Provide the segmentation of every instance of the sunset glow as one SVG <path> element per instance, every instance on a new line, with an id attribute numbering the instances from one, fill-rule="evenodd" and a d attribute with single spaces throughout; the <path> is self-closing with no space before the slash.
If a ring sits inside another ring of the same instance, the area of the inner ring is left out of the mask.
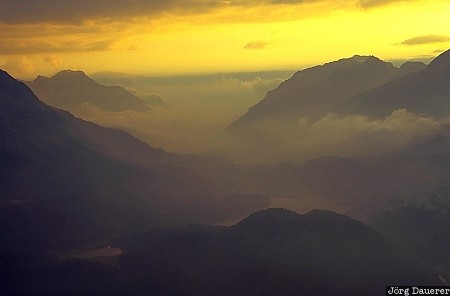
<path id="1" fill-rule="evenodd" d="M 385 60 L 393 60 L 401 58 L 422 59 L 434 57 L 450 45 L 450 1 L 258 1 L 168 1 L 159 4 L 154 1 L 117 1 L 111 8 L 106 1 L 72 1 L 69 8 L 50 0 L 30 2 L 28 11 L 23 11 L 27 1 L 2 1 L 0 3 L 0 66 L 18 77 L 27 78 L 40 74 L 52 74 L 61 69 L 81 69 L 89 73 L 100 71 L 115 71 L 145 74 L 170 74 L 277 69 L 296 69 L 355 54 L 375 55 Z"/>

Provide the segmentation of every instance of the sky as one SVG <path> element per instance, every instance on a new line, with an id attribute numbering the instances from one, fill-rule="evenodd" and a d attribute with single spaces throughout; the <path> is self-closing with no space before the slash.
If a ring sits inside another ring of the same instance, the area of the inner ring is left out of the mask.
<path id="1" fill-rule="evenodd" d="M 385 60 L 412 59 L 425 59 L 436 55 L 450 47 L 450 0 L 412 0 L 407 1 L 367 0 L 208 0 L 69 0 L 0 0 L 0 66 L 18 78 L 29 79 L 39 74 L 50 75 L 62 69 L 83 70 L 88 73 L 110 71 L 137 74 L 171 75 L 199 73 L 217 73 L 231 71 L 254 71 L 280 69 L 297 69 L 355 55 L 374 55 Z"/>

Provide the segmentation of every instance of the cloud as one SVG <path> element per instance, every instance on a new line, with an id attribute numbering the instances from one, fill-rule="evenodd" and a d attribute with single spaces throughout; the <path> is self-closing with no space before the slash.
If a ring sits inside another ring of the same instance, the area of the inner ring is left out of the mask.
<path id="1" fill-rule="evenodd" d="M 442 48 L 440 49 L 434 50 L 433 53 L 437 53 L 440 54 L 448 50 L 448 48 Z"/>
<path id="2" fill-rule="evenodd" d="M 163 15 L 192 15 L 210 12 L 220 8 L 233 7 L 241 9 L 271 6 L 298 5 L 325 2 L 337 7 L 343 5 L 354 6 L 356 2 L 365 7 L 389 3 L 394 1 L 378 0 L 343 0 L 339 1 L 331 0 L 218 0 L 123 0 L 73 0 L 69 1 L 47 0 L 29 1 L 31 0 L 0 0 L 0 23 L 9 24 L 34 24 L 38 23 L 67 24 L 81 24 L 86 21 L 107 21 L 128 20 L 138 17 L 150 17 L 152 18 Z"/>
<path id="3" fill-rule="evenodd" d="M 22 57 L 13 58 L 8 60 L 2 65 L 0 65 L 0 67 L 9 73 L 14 77 L 20 78 L 23 79 L 27 79 L 33 77 L 35 73 L 34 72 L 34 65 L 30 62 L 26 56 L 22 56 Z"/>
<path id="4" fill-rule="evenodd" d="M 76 116 L 110 127 L 120 128 L 130 132 L 152 145 L 158 147 L 162 147 L 169 151 L 184 153 L 191 152 L 227 151 L 228 143 L 220 136 L 222 131 L 234 120 L 246 111 L 248 107 L 256 104 L 267 91 L 276 87 L 284 80 L 292 76 L 293 71 L 265 71 L 259 72 L 224 73 L 201 75 L 189 75 L 156 77 L 136 76 L 118 73 L 99 73 L 92 75 L 99 83 L 107 85 L 121 85 L 126 87 L 146 102 L 151 105 L 151 110 L 146 113 L 139 113 L 130 111 L 122 112 L 106 112 L 85 103 L 81 109 L 73 111 Z"/>
<path id="5" fill-rule="evenodd" d="M 258 162 L 262 161 L 275 163 L 285 161 L 301 162 L 314 158 L 332 155 L 346 157 L 360 157 L 373 156 L 388 152 L 410 145 L 428 137 L 438 131 L 440 125 L 434 119 L 415 114 L 403 109 L 394 111 L 391 115 L 383 119 L 374 120 L 364 116 L 355 115 L 344 117 L 330 114 L 317 121 L 312 123 L 304 119 L 293 121 L 272 120 L 263 122 L 247 127 L 235 135 L 234 142 L 231 148 L 234 154 L 241 162 Z"/>
<path id="6" fill-rule="evenodd" d="M 403 41 L 399 44 L 410 46 L 426 44 L 438 43 L 449 42 L 450 40 L 450 36 L 446 35 L 424 35 L 422 36 L 417 36 Z"/>
<path id="7" fill-rule="evenodd" d="M 43 57 L 43 60 L 47 63 L 51 65 L 52 67 L 56 68 L 60 68 L 62 66 L 62 62 L 63 62 L 61 58 L 57 56 L 53 55 L 47 55 Z"/>
<path id="8" fill-rule="evenodd" d="M 149 94 L 151 95 L 140 96 L 141 99 L 147 104 L 151 106 L 158 106 L 165 107 L 166 105 L 162 96 L 158 94 Z"/>
<path id="9" fill-rule="evenodd" d="M 254 42 L 250 42 L 246 44 L 243 48 L 244 49 L 263 49 L 270 45 L 270 43 L 268 42 L 260 41 L 256 41 Z"/>
<path id="10" fill-rule="evenodd" d="M 388 5 L 399 2 L 408 2 L 404 0 L 361 0 L 359 1 L 358 2 L 360 7 L 365 8 L 370 8 Z M 410 2 L 412 2 L 411 0 Z"/>
<path id="11" fill-rule="evenodd" d="M 144 1 L 138 0 L 117 0 L 113 1 L 107 0 L 73 0 L 69 1 L 47 0 L 32 1 L 26 0 L 0 0 L 0 20 L 4 23 L 54 23 L 67 24 L 80 23 L 86 20 L 105 19 L 116 20 L 123 17 L 150 16 L 167 12 L 175 12 L 206 9 L 225 4 L 220 1 L 194 0 L 148 0 Z"/>
<path id="12" fill-rule="evenodd" d="M 0 40 L 0 55 L 13 55 L 30 54 L 56 52 L 58 53 L 75 52 L 102 51 L 109 50 L 113 47 L 115 40 L 109 39 L 105 39 L 90 41 L 83 38 L 65 38 L 63 37 L 56 41 L 24 38 L 18 39 L 6 39 Z"/>
<path id="13" fill-rule="evenodd" d="M 342 10 L 342 6 L 369 8 L 387 5 L 398 2 L 412 3 L 417 1 L 395 0 L 112 0 L 73 0 L 69 1 L 47 0 L 0 0 L 0 23 L 7 24 L 81 24 L 86 21 L 105 22 L 112 22 L 120 20 L 131 20 L 137 17 L 144 17 L 153 18 L 163 15 L 195 15 L 210 12 L 220 8 L 233 7 L 241 9 L 263 7 L 267 11 L 267 6 L 301 5 L 305 4 L 324 3 Z"/>
<path id="14" fill-rule="evenodd" d="M 308 3 L 319 2 L 322 0 L 262 0 L 258 1 L 254 0 L 235 0 L 233 1 L 226 1 L 228 5 L 243 6 L 254 6 L 262 4 L 268 5 L 273 4 L 273 5 L 284 4 L 297 4 Z"/>

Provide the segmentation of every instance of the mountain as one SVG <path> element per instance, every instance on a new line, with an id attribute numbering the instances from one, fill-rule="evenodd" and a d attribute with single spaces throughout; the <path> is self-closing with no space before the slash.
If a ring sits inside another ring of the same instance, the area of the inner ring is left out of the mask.
<path id="1" fill-rule="evenodd" d="M 150 109 L 145 102 L 122 87 L 118 86 L 104 86 L 99 84 L 81 71 L 64 70 L 58 73 L 51 78 L 39 76 L 32 82 L 27 82 L 27 84 L 40 99 L 50 105 L 66 110 L 74 112 L 82 108 L 85 103 L 104 111 L 119 112 L 128 110 L 138 112 L 145 112 Z"/>
<path id="2" fill-rule="evenodd" d="M 432 274 L 411 259 L 398 252 L 373 230 L 359 222 L 333 212 L 317 210 L 301 215 L 284 209 L 268 209 L 251 215 L 235 225 L 228 228 L 197 227 L 184 231 L 162 230 L 149 232 L 138 239 L 138 243 L 129 242 L 127 252 L 119 261 L 123 274 L 125 292 L 135 295 L 146 295 L 144 293 L 180 295 L 359 295 L 382 295 L 387 283 L 410 284 L 439 283 Z"/>
<path id="3" fill-rule="evenodd" d="M 419 156 L 434 155 L 446 156 L 450 155 L 450 136 L 447 132 L 447 134 L 440 134 L 427 141 L 418 144 L 407 148 L 397 152 L 394 152 L 398 155 L 411 156 L 421 157 Z"/>
<path id="4" fill-rule="evenodd" d="M 384 294 L 386 284 L 405 285 L 437 285 L 442 284 L 435 274 L 385 241 L 378 233 L 360 222 L 330 211 L 314 210 L 302 215 L 283 209 L 268 209 L 253 214 L 231 227 L 199 225 L 191 225 L 179 228 L 157 228 L 141 234 L 120 237 L 115 240 L 114 245 L 124 251 L 119 257 L 107 259 L 98 258 L 89 260 L 72 259 L 35 262 L 26 269 L 6 272 L 0 281 L 7 278 L 0 290 L 8 295 L 198 295 L 378 295 Z M 17 279 L 27 278 L 23 283 Z M 0 264 L 0 274 L 4 266 Z"/>
<path id="5" fill-rule="evenodd" d="M 176 154 L 167 152 L 162 149 L 152 147 L 129 134 L 120 130 L 109 128 L 105 128 L 91 122 L 76 118 L 65 112 L 66 118 L 76 122 L 76 127 L 70 130 L 71 134 L 79 141 L 93 150 L 100 151 L 114 158 L 119 159 L 124 162 L 136 165 L 163 164 L 171 164 L 176 163 L 181 157 Z"/>
<path id="6" fill-rule="evenodd" d="M 126 133 L 101 127 L 74 117 L 69 113 L 46 105 L 39 100 L 26 85 L 16 80 L 1 70 L 0 75 L 0 183 L 0 231 L 3 243 L 2 248 L 35 251 L 61 250 L 81 246 L 93 241 L 99 241 L 125 231 L 134 231 L 160 225 L 181 225 L 185 223 L 222 221 L 265 207 L 265 198 L 244 197 L 221 197 L 212 182 L 188 169 L 168 164 L 177 161 L 177 156 L 149 146 Z M 245 208 L 239 209 L 243 203 Z"/>
<path id="7" fill-rule="evenodd" d="M 423 69 L 425 65 L 421 63 L 406 63 L 399 68 L 372 56 L 356 56 L 349 58 L 343 59 L 303 70 L 296 73 L 277 88 L 268 92 L 264 99 L 254 106 L 250 108 L 248 112 L 231 125 L 232 129 L 238 128 L 263 120 L 280 119 L 284 120 L 304 118 L 315 119 L 332 112 L 332 107 L 341 102 L 353 96 L 413 72 Z"/>
<path id="8" fill-rule="evenodd" d="M 442 270 L 442 277 L 446 278 L 447 282 L 450 280 L 450 256 L 448 252 L 450 245 L 450 210 L 450 186 L 446 186 L 432 191 L 424 195 L 406 202 L 390 203 L 372 217 L 370 224 L 373 227 L 395 246 L 430 265 Z"/>
<path id="9" fill-rule="evenodd" d="M 382 118 L 392 113 L 392 111 L 399 109 L 406 109 L 412 112 L 428 115 L 437 118 L 443 118 L 450 115 L 450 50 L 447 50 L 436 58 L 424 69 L 357 95 L 344 102 L 336 110 L 337 113 L 345 115 L 350 114 L 359 114 L 377 118 Z"/>
<path id="10" fill-rule="evenodd" d="M 254 165 L 235 165 L 217 162 L 209 166 L 191 166 L 197 172 L 210 178 L 224 191 L 230 193 L 237 192 L 248 195 L 253 194 L 265 195 L 271 197 L 271 206 L 278 207 L 285 207 L 299 211 L 304 211 L 314 208 L 328 209 L 348 214 L 359 219 L 365 219 L 371 214 L 393 200 L 409 200 L 422 195 L 432 190 L 450 185 L 450 143 L 448 133 L 444 129 L 441 134 L 413 146 L 376 157 L 360 158 L 354 158 L 331 156 L 313 159 L 302 164 L 296 164 L 287 162 L 274 165 L 266 165 L 262 164 Z"/>

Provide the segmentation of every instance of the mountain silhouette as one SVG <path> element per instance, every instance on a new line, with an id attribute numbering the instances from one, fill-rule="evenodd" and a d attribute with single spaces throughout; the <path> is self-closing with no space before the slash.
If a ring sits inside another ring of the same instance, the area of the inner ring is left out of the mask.
<path id="1" fill-rule="evenodd" d="M 315 119 L 332 112 L 332 108 L 337 104 L 353 96 L 413 72 L 423 69 L 425 65 L 421 63 L 405 63 L 402 67 L 398 68 L 373 56 L 355 56 L 347 58 L 303 70 L 296 73 L 277 88 L 268 92 L 264 99 L 254 106 L 250 108 L 248 112 L 231 125 L 231 129 L 242 127 L 263 120 L 278 119 L 285 120 L 303 118 Z"/>
<path id="2" fill-rule="evenodd" d="M 126 291 L 139 295 L 151 292 L 155 294 L 164 294 L 163 289 L 168 289 L 172 295 L 196 294 L 200 295 L 378 295 L 383 293 L 386 283 L 391 282 L 406 284 L 411 283 L 438 283 L 436 279 L 421 266 L 398 252 L 373 230 L 359 222 L 333 212 L 317 210 L 301 215 L 284 209 L 268 209 L 251 215 L 235 225 L 228 228 L 196 228 L 191 231 L 161 230 L 144 234 L 139 244 L 129 244 L 128 253 L 120 259 L 121 269 L 124 273 Z"/>
<path id="3" fill-rule="evenodd" d="M 439 119 L 450 115 L 450 50 L 447 50 L 432 61 L 425 69 L 390 82 L 363 93 L 357 95 L 344 102 L 336 110 L 337 113 L 345 115 L 350 114 L 359 114 L 377 118 L 382 118 L 387 116 L 397 109 L 406 109 L 412 112 L 429 115 Z"/>
<path id="4" fill-rule="evenodd" d="M 88 248 L 93 245 L 103 246 L 113 237 L 138 233 L 156 226 L 177 226 L 195 222 L 212 223 L 235 218 L 267 206 L 267 199 L 254 196 L 220 196 L 214 184 L 207 179 L 186 168 L 175 166 L 169 163 L 179 163 L 182 157 L 149 146 L 125 132 L 102 127 L 75 117 L 68 112 L 46 105 L 23 83 L 16 80 L 0 69 L 0 238 L 0 295 L 7 295 L 98 295 L 110 295 L 114 290 L 116 280 L 115 273 L 109 266 L 76 260 L 61 261 L 61 255 L 69 249 Z M 26 283 L 22 283 L 22 278 L 27 278 Z"/>
<path id="5" fill-rule="evenodd" d="M 119 112 L 128 110 L 138 112 L 145 112 L 150 109 L 145 102 L 122 87 L 118 86 L 104 86 L 99 84 L 81 71 L 64 70 L 56 74 L 50 78 L 39 76 L 32 82 L 27 82 L 27 84 L 40 99 L 48 104 L 65 110 L 69 110 L 75 112 L 83 107 L 83 104 L 89 104 L 103 111 Z"/>
<path id="6" fill-rule="evenodd" d="M 450 135 L 447 133 L 443 133 L 436 136 L 429 140 L 407 148 L 400 151 L 396 151 L 395 154 L 399 155 L 408 156 L 415 156 L 417 157 L 431 155 L 450 156 Z"/>
<path id="7" fill-rule="evenodd" d="M 126 230 L 143 229 L 158 225 L 179 225 L 196 222 L 209 222 L 228 219 L 234 214 L 241 215 L 264 206 L 264 199 L 231 198 L 221 198 L 212 182 L 188 169 L 167 164 L 176 161 L 178 156 L 151 147 L 123 132 L 98 126 L 74 117 L 70 113 L 44 105 L 25 84 L 17 81 L 1 70 L 0 75 L 0 159 L 2 163 L 0 171 L 0 231 L 5 242 L 27 246 L 32 245 L 34 250 L 63 249 L 80 246 L 93 240 L 97 241 Z M 240 203 L 246 204 L 245 210 L 239 210 Z M 221 210 L 222 201 L 226 212 Z"/>
<path id="8" fill-rule="evenodd" d="M 381 210 L 377 212 L 370 221 L 370 225 L 373 227 L 394 245 L 415 257 L 427 262 L 428 265 L 435 266 L 437 270 L 441 269 L 443 277 L 448 281 L 450 278 L 448 271 L 450 267 L 450 256 L 447 251 L 450 245 L 450 236 L 447 235 L 450 231 L 450 185 L 432 191 L 422 196 L 405 202 L 388 204 Z"/>
<path id="9" fill-rule="evenodd" d="M 84 260 L 73 260 L 34 262 L 24 271 L 6 272 L 0 281 L 9 278 L 0 289 L 11 294 L 34 295 L 183 295 L 379 295 L 384 293 L 386 284 L 394 283 L 400 285 L 441 285 L 436 275 L 416 261 L 415 257 L 409 257 L 385 241 L 377 232 L 360 222 L 330 211 L 314 210 L 302 215 L 283 209 L 268 209 L 254 213 L 231 227 L 199 225 L 190 225 L 179 228 L 157 228 L 140 234 L 128 235 L 117 238 L 113 245 L 124 250 L 122 255 L 106 264 Z M 21 282 L 16 280 L 25 277 L 27 281 Z M 0 265 L 1 272 L 4 265 Z"/>

